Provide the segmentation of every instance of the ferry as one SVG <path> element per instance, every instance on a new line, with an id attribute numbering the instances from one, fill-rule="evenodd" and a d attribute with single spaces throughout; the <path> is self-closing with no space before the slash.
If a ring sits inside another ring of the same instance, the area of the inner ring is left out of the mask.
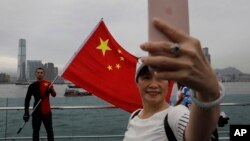
<path id="1" fill-rule="evenodd" d="M 80 88 L 80 87 L 72 83 L 71 83 L 67 85 L 69 88 Z"/>
<path id="2" fill-rule="evenodd" d="M 14 84 L 19 85 L 29 85 L 31 83 L 27 82 L 17 82 Z"/>
<path id="3" fill-rule="evenodd" d="M 90 96 L 93 94 L 89 92 L 84 90 L 83 89 L 76 86 L 74 87 L 70 87 L 65 89 L 64 97 L 65 95 L 65 97 L 74 96 Z"/>

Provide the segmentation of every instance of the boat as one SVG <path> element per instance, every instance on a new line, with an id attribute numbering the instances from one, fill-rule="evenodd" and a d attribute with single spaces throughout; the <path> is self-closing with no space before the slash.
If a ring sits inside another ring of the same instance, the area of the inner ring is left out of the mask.
<path id="1" fill-rule="evenodd" d="M 31 83 L 27 82 L 17 82 L 14 84 L 19 85 L 29 85 Z"/>
<path id="2" fill-rule="evenodd" d="M 80 88 L 66 88 L 65 91 L 64 96 L 68 97 L 75 96 L 90 96 L 93 94 L 91 93 L 86 91 Z"/>
<path id="3" fill-rule="evenodd" d="M 70 88 L 80 88 L 80 87 L 71 83 L 71 84 L 66 85 Z"/>

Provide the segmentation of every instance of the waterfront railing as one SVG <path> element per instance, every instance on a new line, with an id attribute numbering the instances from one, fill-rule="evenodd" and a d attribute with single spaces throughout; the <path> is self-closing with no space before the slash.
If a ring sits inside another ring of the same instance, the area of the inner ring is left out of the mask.
<path id="1" fill-rule="evenodd" d="M 124 114 L 125 113 L 119 114 L 121 110 L 111 105 L 100 105 L 96 106 L 51 106 L 53 113 L 53 122 L 59 122 L 61 123 L 56 123 L 54 129 L 64 128 L 60 130 L 60 135 L 56 135 L 55 138 L 57 140 L 67 140 L 74 141 L 78 140 L 85 141 L 83 140 L 90 141 L 115 141 L 122 140 L 124 131 L 114 134 L 113 135 L 111 130 L 108 134 L 96 134 L 86 135 L 88 129 L 78 129 L 83 131 L 83 135 L 78 131 L 74 130 L 74 128 L 79 128 L 79 124 L 85 125 L 83 121 L 78 121 L 81 117 L 73 117 L 76 115 L 83 115 L 82 117 L 88 117 L 88 122 L 91 122 L 92 116 L 94 114 L 89 115 L 85 115 L 82 110 L 86 110 L 97 111 L 93 112 L 100 118 L 103 118 L 103 113 L 106 113 L 108 111 L 113 110 L 114 116 L 122 116 L 127 115 L 123 119 L 128 119 L 130 113 Z M 10 141 L 32 140 L 31 134 L 32 130 L 31 125 L 30 125 L 23 130 L 28 130 L 30 131 L 20 135 L 19 136 L 15 134 L 19 127 L 23 122 L 21 118 L 23 113 L 24 107 L 18 107 L 14 106 L 12 107 L 0 107 L 0 111 L 2 120 L 0 120 L 1 127 L 0 132 L 3 132 L 0 135 L 0 140 L 12 140 Z M 95 130 L 95 128 L 103 128 L 98 130 L 107 130 L 110 128 L 104 128 L 99 124 L 95 122 L 109 122 L 105 125 L 110 125 L 110 127 L 114 125 L 114 118 L 110 117 L 110 121 L 107 121 L 107 119 L 95 121 L 92 121 L 97 126 L 89 126 L 91 127 L 86 126 L 86 128 L 92 128 L 88 130 Z M 225 141 L 229 140 L 229 129 L 227 125 L 227 129 L 219 128 L 220 141 Z M 230 107 L 246 106 L 250 106 L 250 103 L 222 103 L 221 106 L 225 107 L 232 106 Z M 46 133 L 44 130 L 41 135 L 41 140 L 46 140 Z M 60 117 L 57 116 L 60 115 L 62 118 L 66 118 L 67 123 L 62 122 L 64 121 L 59 121 Z M 116 119 L 118 123 L 120 119 Z M 127 121 L 123 122 L 127 125 Z M 81 120 L 87 120 L 86 118 Z M 93 120 L 97 120 L 94 117 Z M 112 131 L 116 129 L 111 129 Z M 32 107 L 29 108 L 32 109 Z"/>

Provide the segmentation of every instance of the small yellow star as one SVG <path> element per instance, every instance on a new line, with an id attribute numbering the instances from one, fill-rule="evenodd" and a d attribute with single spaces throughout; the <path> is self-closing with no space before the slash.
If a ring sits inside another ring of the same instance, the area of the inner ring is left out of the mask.
<path id="1" fill-rule="evenodd" d="M 116 64 L 116 68 L 119 69 L 121 68 L 120 64 Z"/>
<path id="2" fill-rule="evenodd" d="M 108 65 L 107 68 L 110 72 L 112 70 L 112 66 L 110 65 Z"/>
<path id="3" fill-rule="evenodd" d="M 124 61 L 124 57 L 120 57 L 120 61 Z"/>
<path id="4" fill-rule="evenodd" d="M 99 49 L 102 50 L 102 53 L 104 57 L 107 50 L 112 50 L 108 45 L 109 39 L 108 39 L 104 41 L 103 42 L 102 38 L 100 38 L 100 45 L 95 49 Z"/>
<path id="5" fill-rule="evenodd" d="M 119 48 L 117 51 L 120 55 L 122 52 Z"/>

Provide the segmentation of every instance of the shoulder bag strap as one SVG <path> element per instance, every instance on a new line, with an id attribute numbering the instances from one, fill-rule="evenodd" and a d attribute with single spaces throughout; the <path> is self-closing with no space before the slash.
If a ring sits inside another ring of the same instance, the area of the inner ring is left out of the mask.
<path id="1" fill-rule="evenodd" d="M 164 126 L 167 137 L 169 141 L 177 141 L 177 139 L 176 139 L 172 130 L 170 127 L 170 126 L 168 122 L 168 114 L 167 114 L 164 120 Z"/>
<path id="2" fill-rule="evenodd" d="M 140 108 L 139 110 L 135 111 L 135 112 L 131 117 L 132 120 L 135 116 L 137 116 L 141 110 Z"/>

